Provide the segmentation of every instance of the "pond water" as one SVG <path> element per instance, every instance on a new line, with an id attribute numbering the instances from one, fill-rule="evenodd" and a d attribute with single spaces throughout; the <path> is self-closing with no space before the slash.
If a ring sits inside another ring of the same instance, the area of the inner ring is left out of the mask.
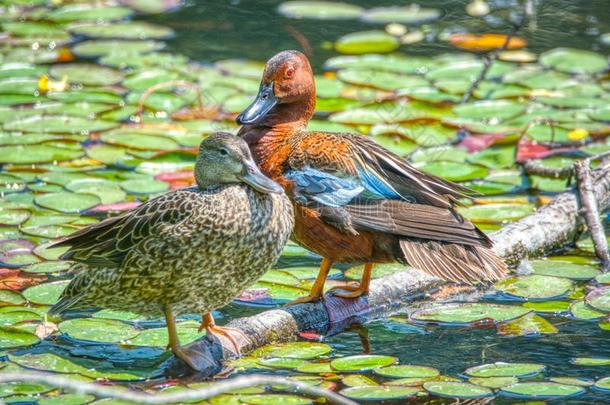
<path id="1" fill-rule="evenodd" d="M 78 313 L 43 327 L 48 309 L 70 277 L 57 249 L 44 249 L 48 241 L 136 205 L 151 196 L 191 184 L 194 150 L 203 135 L 218 129 L 236 130 L 233 118 L 253 99 L 265 59 L 284 49 L 307 50 L 318 79 L 318 112 L 311 127 L 359 132 L 406 157 L 423 170 L 465 184 L 485 194 L 461 212 L 488 232 L 529 214 L 567 187 L 566 181 L 521 175 L 514 158 L 540 158 L 547 167 L 570 166 L 577 158 L 610 150 L 605 136 L 610 132 L 610 78 L 608 71 L 610 8 L 607 1 L 534 0 L 535 16 L 523 17 L 521 1 L 489 1 L 492 12 L 477 19 L 465 13 L 466 1 L 429 0 L 421 5 L 441 12 L 437 19 L 386 28 L 409 31 L 383 39 L 396 48 L 392 56 L 344 58 L 332 46 L 339 38 L 358 31 L 385 30 L 387 23 L 366 23 L 357 18 L 325 20 L 287 17 L 278 12 L 279 1 L 190 1 L 176 9 L 158 14 L 138 13 L 129 21 L 157 23 L 156 29 L 132 36 L 136 29 L 128 24 L 106 35 L 90 21 L 117 21 L 131 17 L 129 9 L 86 9 L 91 15 L 73 13 L 62 5 L 38 1 L 13 3 L 0 1 L 0 20 L 6 33 L 0 53 L 0 180 L 3 192 L 0 215 L 0 274 L 5 288 L 0 290 L 0 347 L 6 350 L 2 365 L 6 371 L 28 368 L 121 380 L 155 377 L 156 391 L 186 389 L 181 382 L 161 380 L 166 340 L 163 323 L 126 312 Z M 439 371 L 413 373 L 411 403 L 456 403 L 455 394 L 445 398 L 424 382 L 468 381 L 471 367 L 497 362 L 532 363 L 545 367 L 539 373 L 513 372 L 520 382 L 547 382 L 560 377 L 571 377 L 550 388 L 575 395 L 564 403 L 610 402 L 610 374 L 610 287 L 610 278 L 600 273 L 587 235 L 548 260 L 532 260 L 533 275 L 521 275 L 495 286 L 499 292 L 482 298 L 479 318 L 466 319 L 445 306 L 427 318 L 401 311 L 322 339 L 332 350 L 302 362 L 320 362 L 367 353 L 394 357 L 398 364 L 427 366 Z M 290 244 L 279 264 L 239 300 L 215 314 L 220 324 L 269 309 L 307 293 L 320 258 Z M 526 63 L 497 61 L 475 94 L 472 102 L 457 104 L 482 67 L 480 56 L 455 47 L 447 40 L 454 32 L 508 33 L 518 23 L 517 36 L 528 40 L 527 50 L 536 58 Z M 355 374 L 336 370 L 314 373 L 296 372 L 293 367 L 269 367 L 271 359 L 284 357 L 267 351 L 234 363 L 238 375 L 253 373 L 293 376 L 336 389 L 388 383 L 395 379 L 366 370 Z M 0 385 L 0 395 L 9 402 L 90 403 L 96 399 L 33 387 Z M 200 85 L 206 111 L 192 115 L 197 96 L 193 88 L 165 88 L 143 100 L 143 93 L 153 85 L 181 79 Z M 300 398 L 256 397 L 257 391 L 219 398 L 215 403 L 308 403 Z M 180 317 L 183 342 L 197 339 L 197 315 Z M 335 269 L 328 286 L 358 278 L 358 268 L 347 265 Z M 541 398 L 523 394 L 524 399 L 495 389 L 493 403 L 509 403 Z M 472 379 L 476 386 L 459 386 L 471 396 L 481 395 L 483 381 Z M 86 39 L 107 37 L 134 42 L 96 42 Z M 134 127 L 140 102 L 144 127 Z M 375 275 L 400 270 L 399 266 L 383 266 Z M 404 5 L 386 0 L 375 2 L 375 7 Z M 351 0 L 350 4 L 372 9 L 371 2 Z M 524 310 L 517 317 L 505 315 L 516 308 Z M 530 142 L 517 143 L 521 131 Z M 161 27 L 170 27 L 174 34 L 169 38 Z M 147 2 L 125 1 L 132 8 Z M 555 121 L 530 124 L 541 117 Z M 518 380 L 494 382 L 511 386 Z M 540 394 L 540 386 L 528 392 Z M 134 41 L 149 38 L 160 42 Z"/>

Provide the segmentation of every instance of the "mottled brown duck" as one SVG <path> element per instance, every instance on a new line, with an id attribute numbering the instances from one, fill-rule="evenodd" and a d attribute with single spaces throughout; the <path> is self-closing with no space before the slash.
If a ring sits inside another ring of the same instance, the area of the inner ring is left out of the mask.
<path id="1" fill-rule="evenodd" d="M 175 316 L 184 313 L 203 313 L 202 326 L 208 334 L 224 336 L 238 353 L 237 345 L 232 335 L 235 331 L 215 325 L 211 311 L 227 304 L 261 276 L 276 262 L 293 227 L 292 205 L 280 186 L 262 174 L 254 162 L 248 147 L 244 141 L 228 133 L 217 133 L 202 141 L 195 167 L 196 186 L 173 191 L 149 200 L 134 210 L 80 230 L 54 245 L 71 247 L 61 258 L 74 261 L 72 269 L 76 274 L 51 311 L 57 315 L 69 310 L 99 307 L 136 312 L 149 316 L 165 316 L 169 338 L 169 346 L 175 355 L 197 370 L 196 364 L 180 345 L 176 331 Z"/>

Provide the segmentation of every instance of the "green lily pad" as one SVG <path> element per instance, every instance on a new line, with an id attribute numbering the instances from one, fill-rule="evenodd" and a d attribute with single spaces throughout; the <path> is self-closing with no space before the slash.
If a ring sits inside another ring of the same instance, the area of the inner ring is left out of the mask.
<path id="1" fill-rule="evenodd" d="M 8 383 L 0 384 L 0 397 L 7 397 L 15 395 L 35 395 L 44 393 L 52 390 L 53 388 L 45 385 L 34 383 L 30 383 L 14 382 L 12 383 Z"/>
<path id="2" fill-rule="evenodd" d="M 501 388 L 502 394 L 519 398 L 538 399 L 546 399 L 563 398 L 577 396 L 582 394 L 586 391 L 581 387 L 570 385 L 560 384 L 552 382 L 523 382 Z"/>
<path id="3" fill-rule="evenodd" d="M 136 55 L 159 50 L 163 48 L 164 43 L 150 40 L 88 40 L 75 45 L 72 51 L 77 55 L 83 57 L 98 57 L 116 54 L 117 55 Z"/>
<path id="4" fill-rule="evenodd" d="M 306 360 L 295 358 L 291 358 L 281 357 L 279 358 L 274 358 L 260 359 L 259 363 L 265 367 L 278 368 L 295 369 L 308 363 Z"/>
<path id="5" fill-rule="evenodd" d="M 545 301 L 527 302 L 523 304 L 524 307 L 532 310 L 539 313 L 560 314 L 568 312 L 570 307 L 570 302 L 568 301 L 550 300 L 552 301 Z"/>
<path id="6" fill-rule="evenodd" d="M 138 335 L 139 331 L 132 326 L 123 322 L 109 319 L 91 318 L 78 318 L 64 321 L 59 324 L 59 328 L 60 332 L 68 334 L 72 338 L 76 339 L 100 342 L 117 343 Z"/>
<path id="7" fill-rule="evenodd" d="M 477 179 L 486 177 L 489 171 L 484 167 L 466 163 L 458 163 L 443 161 L 438 162 L 430 162 L 417 166 L 421 170 L 446 179 L 452 181 L 461 181 Z"/>
<path id="8" fill-rule="evenodd" d="M 396 357 L 375 355 L 358 355 L 354 356 L 349 356 L 335 359 L 331 361 L 331 367 L 335 370 L 343 372 L 355 372 L 371 370 L 380 367 L 391 365 L 397 361 Z"/>
<path id="9" fill-rule="evenodd" d="M 10 131 L 45 133 L 74 134 L 79 134 L 104 131 L 118 126 L 117 123 L 95 119 L 89 119 L 81 117 L 42 115 L 33 115 L 25 118 L 4 122 L 4 129 Z"/>
<path id="10" fill-rule="evenodd" d="M 114 145 L 122 146 L 130 148 L 146 150 L 171 150 L 179 148 L 179 144 L 174 140 L 170 138 L 161 136 L 151 135 L 140 133 L 126 129 L 121 129 L 104 133 L 101 138 L 105 142 Z"/>
<path id="11" fill-rule="evenodd" d="M 70 268 L 71 264 L 66 261 L 47 261 L 39 263 L 34 263 L 22 269 L 30 273 L 58 273 L 63 272 Z"/>
<path id="12" fill-rule="evenodd" d="M 572 316 L 578 319 L 585 320 L 595 320 L 604 317 L 606 314 L 603 312 L 598 311 L 590 307 L 583 301 L 574 301 L 570 306 L 570 311 Z"/>
<path id="13" fill-rule="evenodd" d="M 21 209 L 10 209 L 6 210 L 0 210 L 0 224 L 5 225 L 18 225 L 24 222 L 30 217 L 31 213 L 29 210 Z"/>
<path id="14" fill-rule="evenodd" d="M 590 380 L 572 377 L 552 377 L 551 376 L 550 381 L 562 384 L 569 385 L 588 387 L 593 385 L 595 383 L 594 382 Z"/>
<path id="15" fill-rule="evenodd" d="M 20 347 L 25 346 L 30 346 L 38 343 L 40 340 L 37 336 L 32 333 L 27 332 L 19 329 L 8 327 L 0 327 L 0 349 L 4 349 Z"/>
<path id="16" fill-rule="evenodd" d="M 282 3 L 278 8 L 279 13 L 287 17 L 300 19 L 305 18 L 324 20 L 341 20 L 358 18 L 364 10 L 358 6 L 346 3 L 325 1 L 288 1 Z"/>
<path id="17" fill-rule="evenodd" d="M 380 386 L 377 382 L 368 377 L 364 375 L 358 374 L 349 374 L 344 376 L 341 381 L 345 385 L 349 387 L 375 386 Z"/>
<path id="18" fill-rule="evenodd" d="M 80 24 L 70 27 L 69 30 L 75 34 L 96 38 L 117 39 L 140 39 L 164 39 L 172 36 L 173 32 L 170 28 L 143 21 L 130 21 L 128 22 L 121 22 L 109 24 Z"/>
<path id="19" fill-rule="evenodd" d="M 335 373 L 331 367 L 329 362 L 308 362 L 301 365 L 296 368 L 296 371 L 300 373 L 325 374 Z"/>
<path id="20" fill-rule="evenodd" d="M 567 262 L 558 260 L 536 260 L 531 262 L 535 274 L 569 278 L 575 280 L 590 280 L 600 274 L 599 270 L 592 266 Z"/>
<path id="21" fill-rule="evenodd" d="M 588 113 L 588 114 L 592 119 L 600 121 L 610 121 L 610 106 L 606 106 L 594 110 L 594 111 Z"/>
<path id="22" fill-rule="evenodd" d="M 105 21 L 118 20 L 131 16 L 132 12 L 129 8 L 123 7 L 97 7 L 84 4 L 76 4 L 62 7 L 52 11 L 47 16 L 48 19 L 55 22 L 69 22 L 74 21 L 97 20 Z"/>
<path id="23" fill-rule="evenodd" d="M 46 283 L 27 288 L 23 293 L 23 295 L 27 301 L 37 304 L 48 305 L 52 305 L 56 303 L 64 289 L 66 288 L 70 281 L 58 281 L 56 282 Z"/>
<path id="24" fill-rule="evenodd" d="M 80 394 L 62 394 L 57 396 L 47 397 L 41 398 L 37 401 L 39 405 L 81 405 L 89 403 L 96 398 L 92 395 Z"/>
<path id="25" fill-rule="evenodd" d="M 559 332 L 556 327 L 544 318 L 535 314 L 531 313 L 524 316 L 498 325 L 498 332 L 500 335 L 511 336 L 537 336 L 545 334 L 554 334 Z"/>
<path id="26" fill-rule="evenodd" d="M 610 273 L 599 274 L 595 279 L 595 281 L 600 284 L 610 284 Z"/>
<path id="27" fill-rule="evenodd" d="M 610 377 L 606 377 L 599 380 L 597 380 L 593 386 L 596 389 L 603 392 L 607 392 L 610 391 Z"/>
<path id="28" fill-rule="evenodd" d="M 533 204 L 523 204 L 501 203 L 495 204 L 487 204 L 475 205 L 459 209 L 461 214 L 475 222 L 486 223 L 500 223 L 506 221 L 514 221 L 522 218 L 534 212 L 535 208 Z"/>
<path id="29" fill-rule="evenodd" d="M 467 380 L 473 384 L 493 389 L 498 389 L 507 386 L 512 385 L 520 381 L 515 377 L 510 376 L 508 377 L 471 377 Z"/>
<path id="30" fill-rule="evenodd" d="M 425 366 L 409 365 L 394 365 L 385 367 L 374 369 L 374 373 L 378 375 L 386 377 L 399 378 L 412 378 L 416 377 L 421 378 L 430 378 L 435 377 L 440 375 L 440 373 L 437 369 L 430 367 Z"/>
<path id="31" fill-rule="evenodd" d="M 402 271 L 404 271 L 408 268 L 406 266 L 398 263 L 382 263 L 374 266 L 372 277 L 373 279 L 382 277 Z M 351 279 L 361 280 L 364 268 L 364 265 L 359 265 L 357 266 L 351 267 L 345 272 L 345 276 Z"/>
<path id="32" fill-rule="evenodd" d="M 22 304 L 26 301 L 25 300 L 21 294 L 17 292 L 10 290 L 0 290 L 0 302 L 3 303 L 13 304 L 17 305 Z"/>
<path id="33" fill-rule="evenodd" d="M 494 322 L 502 322 L 518 318 L 530 312 L 530 310 L 522 307 L 485 303 L 461 303 L 459 304 L 450 304 L 440 305 L 429 308 L 416 311 L 411 315 L 411 319 L 416 321 L 458 325 L 467 325 L 481 321 L 491 320 Z"/>
<path id="34" fill-rule="evenodd" d="M 599 311 L 606 312 L 606 313 L 610 312 L 610 287 L 606 286 L 604 287 L 600 287 L 592 291 L 587 295 L 585 299 L 586 303 L 594 309 Z"/>
<path id="35" fill-rule="evenodd" d="M 338 39 L 335 44 L 335 48 L 338 52 L 346 54 L 384 53 L 390 52 L 396 49 L 400 46 L 399 41 L 394 37 L 382 31 L 362 31 L 348 34 Z"/>
<path id="36" fill-rule="evenodd" d="M 116 84 L 123 80 L 123 75 L 120 71 L 107 67 L 92 64 L 78 63 L 72 64 L 62 64 L 52 66 L 49 71 L 50 75 L 58 79 L 66 77 L 70 83 L 78 83 L 89 86 L 104 86 Z"/>
<path id="37" fill-rule="evenodd" d="M 57 193 L 52 193 L 37 195 L 34 200 L 40 206 L 61 212 L 68 213 L 78 213 L 86 210 L 100 204 L 101 202 L 100 198 L 91 194 L 87 194 L 64 192 L 59 192 Z"/>
<path id="38" fill-rule="evenodd" d="M 321 343 L 307 342 L 292 342 L 290 343 L 285 343 L 272 345 L 268 345 L 254 351 L 251 355 L 258 357 L 282 357 L 302 359 L 313 359 L 329 353 L 332 349 L 329 345 Z"/>
<path id="39" fill-rule="evenodd" d="M 167 332 L 167 328 L 163 327 L 159 328 L 154 328 L 145 330 L 130 339 L 126 340 L 126 344 L 137 346 L 145 346 L 166 347 L 169 342 Z M 178 336 L 180 340 L 181 344 L 187 344 L 192 342 L 205 335 L 205 332 L 198 332 L 199 324 L 200 323 L 191 321 L 177 323 Z"/>
<path id="40" fill-rule="evenodd" d="M 280 394 L 259 394 L 255 395 L 244 395 L 240 396 L 240 401 L 244 401 L 242 403 L 253 405 L 309 405 L 313 404 L 312 400 L 294 395 Z M 222 403 L 227 403 L 223 401 Z"/>
<path id="41" fill-rule="evenodd" d="M 358 386 L 346 388 L 340 391 L 340 394 L 351 399 L 362 401 L 374 401 L 397 400 L 404 399 L 415 396 L 421 391 L 418 387 L 383 386 Z"/>
<path id="42" fill-rule="evenodd" d="M 363 14 L 361 19 L 364 21 L 374 23 L 393 23 L 414 24 L 426 22 L 438 19 L 441 14 L 440 10 L 436 9 L 422 7 L 417 4 L 411 4 L 410 6 L 404 7 L 395 6 L 389 7 L 380 7 L 369 9 Z"/>
<path id="43" fill-rule="evenodd" d="M 148 194 L 159 193 L 165 191 L 169 189 L 169 185 L 168 183 L 152 179 L 135 179 L 131 180 L 127 180 L 120 183 L 120 185 L 123 189 L 129 193 L 134 194 Z"/>
<path id="44" fill-rule="evenodd" d="M 592 74 L 608 68 L 608 59 L 604 56 L 590 51 L 578 49 L 566 48 L 556 48 L 540 55 L 540 62 L 544 65 L 561 72 L 577 74 Z"/>
<path id="45" fill-rule="evenodd" d="M 526 106 L 522 103 L 506 100 L 484 100 L 455 106 L 453 110 L 459 117 L 483 120 L 497 122 L 517 116 L 525 112 Z"/>
<path id="46" fill-rule="evenodd" d="M 410 87 L 424 86 L 428 84 L 426 80 L 419 76 L 399 74 L 399 73 L 372 70 L 358 69 L 344 69 L 338 72 L 337 77 L 341 80 L 353 84 L 371 86 L 384 90 L 392 91 Z"/>
<path id="47" fill-rule="evenodd" d="M 45 144 L 40 144 L 36 145 L 26 145 L 4 146 L 0 147 L 0 163 L 27 164 L 42 163 L 71 160 L 79 157 L 83 155 L 83 151 Z"/>
<path id="48" fill-rule="evenodd" d="M 571 363 L 575 365 L 582 366 L 606 366 L 610 365 L 610 358 L 606 358 L 598 357 L 600 358 L 584 357 L 579 357 L 571 359 Z"/>
<path id="49" fill-rule="evenodd" d="M 488 388 L 468 383 L 460 382 L 453 382 L 433 381 L 424 383 L 423 387 L 430 393 L 441 397 L 462 398 L 480 398 L 492 396 L 493 392 Z"/>
<path id="50" fill-rule="evenodd" d="M 537 275 L 532 275 L 513 277 L 499 281 L 493 286 L 499 291 L 513 298 L 528 301 L 544 301 L 563 296 L 570 292 L 573 286 L 573 282 L 569 279 Z"/>
<path id="51" fill-rule="evenodd" d="M 540 373 L 545 369 L 545 365 L 530 363 L 515 363 L 497 362 L 468 368 L 465 372 L 468 375 L 472 377 L 481 377 L 485 378 L 492 377 L 526 377 L 535 375 Z"/>

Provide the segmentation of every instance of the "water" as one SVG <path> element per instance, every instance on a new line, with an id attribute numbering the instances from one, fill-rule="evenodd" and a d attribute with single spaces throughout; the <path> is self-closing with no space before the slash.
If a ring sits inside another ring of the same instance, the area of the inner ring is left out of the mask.
<path id="1" fill-rule="evenodd" d="M 609 374 L 610 367 L 574 367 L 569 360 L 573 357 L 610 357 L 607 332 L 601 330 L 595 322 L 570 321 L 565 318 L 550 317 L 559 330 L 558 334 L 539 337 L 500 337 L 493 328 L 478 328 L 410 327 L 388 320 L 380 320 L 367 323 L 359 332 L 369 334 L 371 353 L 397 356 L 402 364 L 421 364 L 436 367 L 445 375 L 458 376 L 469 366 L 498 361 L 543 363 L 547 366 L 548 375 L 580 377 L 596 380 Z M 169 49 L 204 63 L 229 58 L 245 58 L 263 61 L 283 49 L 302 49 L 303 41 L 296 40 L 295 31 L 302 35 L 313 50 L 310 61 L 319 74 L 326 58 L 337 54 L 327 45 L 342 35 L 359 30 L 383 28 L 379 26 L 353 21 L 336 21 L 294 20 L 282 17 L 275 11 L 279 1 L 267 0 L 255 1 L 191 1 L 174 13 L 148 19 L 172 27 L 176 32 L 176 37 L 169 41 Z M 536 53 L 560 46 L 594 50 L 606 54 L 610 54 L 610 47 L 602 45 L 597 39 L 599 33 L 610 32 L 610 5 L 607 0 L 579 1 L 550 0 L 538 3 L 536 22 L 525 24 L 518 33 L 530 42 L 529 49 Z M 427 40 L 416 44 L 402 47 L 401 51 L 417 55 L 434 55 L 453 50 L 444 41 L 434 39 L 452 32 L 508 32 L 511 26 L 506 20 L 520 21 L 521 16 L 513 11 L 519 1 L 497 1 L 489 3 L 507 6 L 484 19 L 473 19 L 464 13 L 465 1 L 451 1 L 429 0 L 424 5 L 443 9 L 443 16 L 440 22 L 420 27 L 426 34 Z M 362 339 L 357 332 L 346 332 L 326 338 L 338 355 L 353 355 L 363 353 Z M 565 402 L 576 403 L 608 400 L 602 395 L 589 391 L 587 396 Z M 245 316 L 251 314 L 253 310 L 232 306 L 223 312 L 232 316 Z M 396 5 L 404 2 L 381 0 L 374 5 Z M 349 2 L 371 8 L 371 2 L 354 0 Z M 514 401 L 506 398 L 495 400 L 500 403 Z M 446 402 L 435 399 L 434 403 Z"/>

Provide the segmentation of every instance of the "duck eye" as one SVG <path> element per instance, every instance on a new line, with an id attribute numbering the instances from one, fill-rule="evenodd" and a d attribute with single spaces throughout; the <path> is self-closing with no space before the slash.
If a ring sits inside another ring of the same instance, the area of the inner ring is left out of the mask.
<path id="1" fill-rule="evenodd" d="M 219 148 L 219 153 L 224 156 L 227 156 L 228 155 L 228 151 L 226 149 L 222 148 L 220 150 Z"/>
<path id="2" fill-rule="evenodd" d="M 292 77 L 294 73 L 294 69 L 292 68 L 288 68 L 285 73 L 285 74 L 287 78 L 291 78 Z"/>

